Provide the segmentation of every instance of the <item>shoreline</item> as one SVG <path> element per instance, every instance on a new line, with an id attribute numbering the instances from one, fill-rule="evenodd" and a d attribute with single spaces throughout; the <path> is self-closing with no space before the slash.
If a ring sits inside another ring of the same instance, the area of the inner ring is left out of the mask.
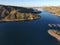
<path id="1" fill-rule="evenodd" d="M 56 16 L 60 17 L 60 7 L 52 6 L 48 6 L 50 7 L 42 7 L 43 9 L 48 11 Z"/>
<path id="2" fill-rule="evenodd" d="M 51 36 L 55 38 L 59 41 L 60 41 L 60 32 L 57 31 L 59 30 L 49 29 L 48 32 Z"/>
<path id="3" fill-rule="evenodd" d="M 31 21 L 40 19 L 42 17 L 35 19 L 31 18 L 33 19 L 6 19 L 0 20 L 0 22 L 10 22 L 19 21 L 17 22 L 22 21 Z"/>

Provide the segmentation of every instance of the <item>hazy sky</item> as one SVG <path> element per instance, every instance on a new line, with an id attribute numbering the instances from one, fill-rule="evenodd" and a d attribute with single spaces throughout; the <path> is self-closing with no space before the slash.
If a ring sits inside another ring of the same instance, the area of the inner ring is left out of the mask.
<path id="1" fill-rule="evenodd" d="M 27 7 L 26 6 L 28 7 L 33 6 L 31 7 L 36 6 L 55 6 L 56 4 L 56 6 L 60 5 L 60 0 L 0 0 L 0 4 L 9 5 L 19 6 L 23 6 Z"/>

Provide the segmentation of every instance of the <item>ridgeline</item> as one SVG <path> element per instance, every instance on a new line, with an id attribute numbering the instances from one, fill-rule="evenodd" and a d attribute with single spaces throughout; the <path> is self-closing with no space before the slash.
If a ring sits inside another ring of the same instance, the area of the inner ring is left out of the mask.
<path id="1" fill-rule="evenodd" d="M 40 13 L 37 11 L 38 12 L 33 12 L 35 11 L 31 8 L 20 7 L 12 6 L 0 5 L 0 21 L 21 21 L 30 20 L 39 19 L 41 17 L 35 13 Z M 40 12 L 41 14 L 41 11 Z"/>

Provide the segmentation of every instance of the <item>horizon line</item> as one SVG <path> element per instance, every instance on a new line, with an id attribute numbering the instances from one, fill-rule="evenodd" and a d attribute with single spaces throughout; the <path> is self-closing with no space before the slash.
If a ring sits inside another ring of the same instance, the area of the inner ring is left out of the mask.
<path id="1" fill-rule="evenodd" d="M 23 7 L 44 7 L 55 6 L 60 6 L 60 5 L 50 5 L 38 6 L 28 6 L 16 5 L 4 4 L 0 4 L 1 5 L 12 6 Z"/>

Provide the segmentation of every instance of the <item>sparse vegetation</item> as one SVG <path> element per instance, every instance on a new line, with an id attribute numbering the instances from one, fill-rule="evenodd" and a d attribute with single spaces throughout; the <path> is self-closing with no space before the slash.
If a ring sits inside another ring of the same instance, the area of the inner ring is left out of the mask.
<path id="1" fill-rule="evenodd" d="M 30 20 L 39 19 L 41 17 L 39 15 L 32 13 L 33 9 L 29 9 L 21 7 L 19 8 L 20 7 L 9 6 L 11 7 L 7 6 L 2 6 L 1 4 L 0 9 L 0 21 L 19 21 Z"/>
<path id="2" fill-rule="evenodd" d="M 60 7 L 58 6 L 59 7 L 53 6 L 49 6 L 51 7 L 43 7 L 44 10 L 47 10 L 52 13 L 56 15 L 56 16 L 60 16 Z"/>

